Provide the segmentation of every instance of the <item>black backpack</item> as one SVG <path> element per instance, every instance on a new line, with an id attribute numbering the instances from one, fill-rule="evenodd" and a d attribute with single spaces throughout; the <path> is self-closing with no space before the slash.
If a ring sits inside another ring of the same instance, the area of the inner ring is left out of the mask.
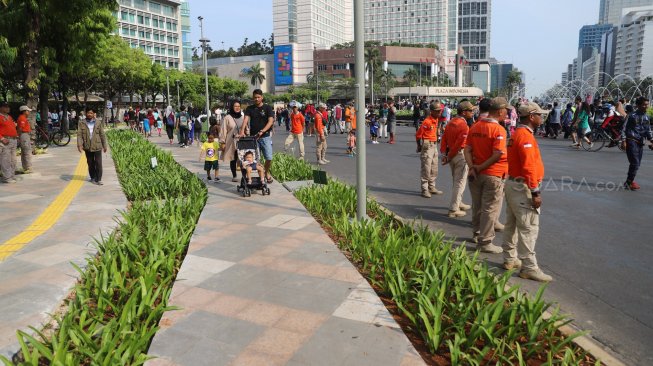
<path id="1" fill-rule="evenodd" d="M 200 118 L 196 118 L 193 127 L 195 131 L 199 131 L 202 130 L 202 124 L 200 120 Z"/>

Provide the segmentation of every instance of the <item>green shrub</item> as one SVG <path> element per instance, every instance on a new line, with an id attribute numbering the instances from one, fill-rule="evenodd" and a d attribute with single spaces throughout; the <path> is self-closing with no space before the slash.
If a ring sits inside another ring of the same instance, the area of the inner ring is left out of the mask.
<path id="1" fill-rule="evenodd" d="M 293 156 L 283 153 L 274 153 L 271 170 L 272 173 L 279 182 L 306 180 L 313 180 L 313 175 L 312 171 L 314 167 L 302 160 L 299 160 Z"/>
<path id="2" fill-rule="evenodd" d="M 467 253 L 465 246 L 454 246 L 452 241 L 445 240 L 442 232 L 434 232 L 421 225 L 399 225 L 392 216 L 382 212 L 375 200 L 368 200 L 368 213 L 372 220 L 350 220 L 356 208 L 356 192 L 354 187 L 331 180 L 327 185 L 302 188 L 296 192 L 296 196 L 312 214 L 318 218 L 339 241 L 339 246 L 350 254 L 371 283 L 392 299 L 422 337 L 430 351 L 450 358 L 452 365 L 506 364 L 582 364 L 585 353 L 569 343 L 581 333 L 565 338 L 558 329 L 571 321 L 553 309 L 553 316 L 545 320 L 544 312 L 551 309 L 551 304 L 542 300 L 543 286 L 533 298 L 520 292 L 517 286 L 508 286 L 511 272 L 498 275 L 491 273 L 487 265 L 474 254 Z"/>
<path id="3" fill-rule="evenodd" d="M 71 298 L 66 300 L 67 312 L 56 319 L 56 327 L 50 336 L 34 328 L 35 338 L 19 330 L 18 337 L 22 351 L 20 364 L 31 365 L 43 364 L 68 365 L 141 365 L 148 359 L 147 350 L 152 338 L 158 329 L 157 325 L 164 312 L 172 309 L 167 303 L 176 275 L 185 255 L 190 238 L 206 201 L 207 194 L 205 186 L 192 174 L 172 160 L 171 155 L 158 149 L 134 132 L 114 130 L 108 133 L 112 153 L 125 194 L 132 202 L 131 210 L 122 212 L 122 219 L 113 233 L 96 241 L 98 254 L 88 258 L 84 269 L 76 267 L 81 275 Z M 156 156 L 160 164 L 154 170 L 149 167 L 149 159 Z M 0 357 L 5 364 L 12 364 L 8 359 Z"/>

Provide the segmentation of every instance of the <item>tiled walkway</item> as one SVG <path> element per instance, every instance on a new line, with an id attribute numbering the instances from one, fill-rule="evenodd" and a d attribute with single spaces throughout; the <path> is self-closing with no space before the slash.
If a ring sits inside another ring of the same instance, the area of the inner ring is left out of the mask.
<path id="1" fill-rule="evenodd" d="M 149 354 L 159 357 L 148 365 L 422 365 L 422 360 L 373 290 L 297 200 L 278 183 L 272 183 L 270 197 L 256 194 L 244 199 L 236 191 L 235 183 L 230 182 L 230 172 L 222 167 L 222 183 L 208 185 L 209 198 L 190 243 L 189 251 L 174 286 L 170 304 L 184 309 L 166 313 L 160 324 L 161 329 L 154 338 Z M 171 149 L 178 162 L 203 177 L 202 164 L 197 161 L 198 148 L 182 149 L 170 147 L 161 140 L 161 147 Z"/>
<path id="2" fill-rule="evenodd" d="M 19 349 L 15 330 L 29 331 L 28 326 L 38 327 L 51 319 L 48 314 L 56 310 L 77 280 L 78 274 L 71 264 L 83 265 L 87 255 L 94 253 L 93 238 L 113 230 L 115 225 L 114 216 L 118 215 L 117 210 L 125 209 L 126 201 L 117 180 L 114 166 L 109 154 L 104 154 L 103 159 L 105 185 L 100 187 L 86 182 L 56 224 L 46 232 L 0 263 L 0 354 L 9 357 Z M 65 147 L 51 147 L 48 154 L 33 157 L 34 173 L 27 175 L 17 175 L 18 184 L 0 184 L 0 245 L 24 230 L 46 209 L 64 189 L 71 180 L 81 155 L 73 143 Z"/>

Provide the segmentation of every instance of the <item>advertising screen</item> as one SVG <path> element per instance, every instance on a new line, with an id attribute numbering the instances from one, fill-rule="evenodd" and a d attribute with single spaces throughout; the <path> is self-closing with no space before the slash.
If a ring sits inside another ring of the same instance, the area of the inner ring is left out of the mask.
<path id="1" fill-rule="evenodd" d="M 275 46 L 274 53 L 275 82 L 275 86 L 291 85 L 293 84 L 292 53 L 292 45 L 281 45 L 279 46 Z"/>

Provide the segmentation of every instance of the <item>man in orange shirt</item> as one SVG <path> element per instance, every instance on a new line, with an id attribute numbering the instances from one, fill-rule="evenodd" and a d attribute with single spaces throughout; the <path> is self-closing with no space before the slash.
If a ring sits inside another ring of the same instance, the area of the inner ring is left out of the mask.
<path id="1" fill-rule="evenodd" d="M 299 147 L 300 156 L 300 160 L 303 160 L 305 154 L 303 138 L 303 134 L 305 123 L 305 119 L 302 113 L 298 111 L 298 107 L 296 103 L 292 102 L 291 104 L 292 110 L 290 118 L 291 123 L 291 127 L 290 134 L 287 138 L 284 145 L 284 151 L 287 152 L 293 142 L 297 140 Z"/>
<path id="2" fill-rule="evenodd" d="M 9 114 L 10 110 L 9 104 L 1 100 L 0 105 L 0 169 L 2 173 L 2 183 L 17 183 L 14 178 L 16 165 L 16 156 L 17 140 L 18 136 L 15 123 L 13 119 Z"/>
<path id="3" fill-rule="evenodd" d="M 423 197 L 430 198 L 432 193 L 438 195 L 444 193 L 435 187 L 438 171 L 438 153 L 437 149 L 438 133 L 438 125 L 442 110 L 442 105 L 438 102 L 432 102 L 429 107 L 430 114 L 423 122 L 421 126 L 417 129 L 416 134 L 417 152 L 420 153 L 421 171 L 421 193 Z"/>
<path id="4" fill-rule="evenodd" d="M 31 159 L 32 155 L 31 142 L 31 127 L 28 120 L 28 116 L 32 110 L 28 106 L 24 105 L 19 108 L 20 114 L 17 121 L 17 131 L 19 135 L 19 141 L 21 149 L 21 161 L 23 170 L 23 174 L 27 174 L 31 173 L 31 168 L 32 164 Z"/>
<path id="5" fill-rule="evenodd" d="M 345 112 L 345 125 L 346 131 L 347 133 L 353 129 L 356 129 L 356 110 L 352 102 L 346 107 Z"/>
<path id="6" fill-rule="evenodd" d="M 544 175 L 544 168 L 539 149 L 534 133 L 543 122 L 542 115 L 548 113 L 539 107 L 536 103 L 530 102 L 521 105 L 518 110 L 520 118 L 520 124 L 512 135 L 507 147 L 509 168 L 509 176 L 505 187 L 506 209 L 507 222 L 505 226 L 504 243 L 504 268 L 508 270 L 521 267 L 519 277 L 544 282 L 552 281 L 552 277 L 542 272 L 538 266 L 535 254 L 535 246 L 539 230 L 539 211 L 542 201 L 540 194 L 540 188 Z"/>
<path id="7" fill-rule="evenodd" d="M 453 183 L 452 195 L 450 203 L 448 216 L 452 218 L 466 216 L 466 211 L 472 207 L 462 203 L 462 196 L 464 192 L 466 184 L 466 178 L 468 174 L 468 168 L 464 156 L 463 150 L 469 130 L 467 120 L 473 118 L 473 105 L 468 101 L 462 101 L 458 107 L 458 115 L 450 120 L 446 126 L 441 139 L 440 150 L 442 154 L 442 164 L 445 165 L 449 164 L 452 173 Z"/>
<path id="8" fill-rule="evenodd" d="M 324 103 L 320 103 L 318 107 L 318 113 L 315 113 L 315 122 L 316 142 L 316 146 L 317 164 L 322 165 L 326 164 L 329 162 L 326 158 L 327 145 L 324 125 L 323 118 L 323 114 L 326 110 L 326 106 Z"/>
<path id="9" fill-rule="evenodd" d="M 495 236 L 495 223 L 498 219 L 500 213 L 505 179 L 508 173 L 508 167 L 506 145 L 506 131 L 498 122 L 506 118 L 509 105 L 505 98 L 498 97 L 491 99 L 488 116 L 480 119 L 470 128 L 464 152 L 465 159 L 469 167 L 469 183 L 472 200 L 472 221 L 474 240 L 477 244 L 477 249 L 489 253 L 502 253 L 502 248 L 491 243 Z"/>

